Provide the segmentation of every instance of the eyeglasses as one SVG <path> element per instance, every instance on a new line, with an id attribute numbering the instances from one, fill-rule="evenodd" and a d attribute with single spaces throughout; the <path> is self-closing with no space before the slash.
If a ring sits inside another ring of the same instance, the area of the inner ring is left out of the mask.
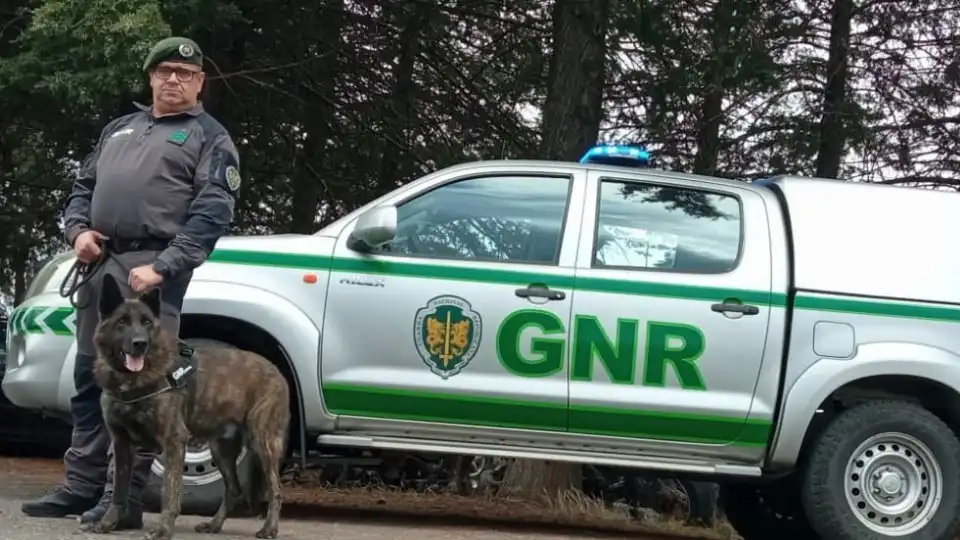
<path id="1" fill-rule="evenodd" d="M 166 66 L 161 66 L 156 68 L 153 71 L 154 76 L 161 80 L 168 80 L 171 74 L 176 73 L 177 79 L 181 82 L 190 82 L 199 71 L 196 71 L 184 68 L 174 68 Z"/>

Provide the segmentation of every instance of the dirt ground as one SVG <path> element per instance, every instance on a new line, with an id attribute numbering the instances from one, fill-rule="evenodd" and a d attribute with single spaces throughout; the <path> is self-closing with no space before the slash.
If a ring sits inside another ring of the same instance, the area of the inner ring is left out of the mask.
<path id="1" fill-rule="evenodd" d="M 503 540 L 508 538 L 528 540 L 584 540 L 602 537 L 653 540 L 670 538 L 733 539 L 739 537 L 728 527 L 719 527 L 709 531 L 685 526 L 676 522 L 662 521 L 639 524 L 624 513 L 602 508 L 593 502 L 570 498 L 548 506 L 501 499 L 464 498 L 445 494 L 421 494 L 372 489 L 358 490 L 338 490 L 322 489 L 286 482 L 281 538 L 335 537 L 339 540 L 433 540 Z M 28 540 L 54 538 L 84 538 L 75 534 L 77 522 L 72 520 L 40 520 L 27 518 L 18 510 L 22 500 L 37 496 L 62 480 L 62 462 L 56 459 L 0 457 L 0 513 L 6 540 Z M 222 538 L 248 538 L 260 527 L 259 519 L 233 519 L 227 521 Z M 177 539 L 210 538 L 192 532 L 193 526 L 204 518 L 184 515 L 178 522 Z M 114 532 L 111 537 L 126 538 L 128 534 Z M 141 538 L 141 533 L 129 533 L 130 538 Z M 147 516 L 148 527 L 156 516 Z"/>

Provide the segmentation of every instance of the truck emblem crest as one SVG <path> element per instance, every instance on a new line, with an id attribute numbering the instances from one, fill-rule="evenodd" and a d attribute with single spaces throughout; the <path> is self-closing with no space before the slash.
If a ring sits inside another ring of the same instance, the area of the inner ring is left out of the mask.
<path id="1" fill-rule="evenodd" d="M 470 363 L 479 348 L 482 332 L 482 321 L 480 315 L 473 310 L 469 302 L 455 295 L 442 295 L 433 298 L 423 307 L 417 311 L 414 323 L 414 338 L 417 350 L 423 361 L 433 373 L 445 380 L 456 375 Z"/>

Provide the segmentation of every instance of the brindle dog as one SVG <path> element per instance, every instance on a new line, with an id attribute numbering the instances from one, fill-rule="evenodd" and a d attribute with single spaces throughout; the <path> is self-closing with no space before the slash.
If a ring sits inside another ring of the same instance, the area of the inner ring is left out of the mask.
<path id="1" fill-rule="evenodd" d="M 259 355 L 244 350 L 214 347 L 192 351 L 159 325 L 161 301 L 158 288 L 133 299 L 126 299 L 112 275 L 105 275 L 99 305 L 100 319 L 95 338 L 98 354 L 95 364 L 95 377 L 103 391 L 101 405 L 115 448 L 115 492 L 112 506 L 100 522 L 91 527 L 94 532 L 107 533 L 115 528 L 122 510 L 128 502 L 135 446 L 147 447 L 161 453 L 165 464 L 159 524 L 144 537 L 150 540 L 171 539 L 179 511 L 186 442 L 190 440 L 208 440 L 225 485 L 223 501 L 212 520 L 196 526 L 198 532 L 219 533 L 226 517 L 242 496 L 236 465 L 237 457 L 244 443 L 248 443 L 259 459 L 258 469 L 264 474 L 267 509 L 264 525 L 255 535 L 259 538 L 277 538 L 281 501 L 280 462 L 284 452 L 290 415 L 288 383 L 277 367 Z"/>

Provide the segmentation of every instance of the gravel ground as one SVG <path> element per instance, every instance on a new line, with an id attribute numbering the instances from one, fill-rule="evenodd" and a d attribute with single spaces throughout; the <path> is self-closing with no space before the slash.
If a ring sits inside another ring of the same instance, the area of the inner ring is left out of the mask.
<path id="1" fill-rule="evenodd" d="M 635 530 L 627 532 L 606 531 L 592 527 L 588 531 L 526 522 L 522 515 L 502 516 L 494 506 L 487 510 L 472 500 L 473 510 L 453 515 L 436 506 L 440 497 L 416 495 L 409 497 L 373 492 L 357 494 L 305 488 L 301 486 L 291 486 L 286 489 L 284 510 L 280 525 L 280 539 L 386 540 L 586 540 L 600 537 L 645 540 L 673 538 L 677 536 L 647 535 Z M 40 495 L 62 479 L 62 464 L 60 460 L 0 457 L 0 522 L 4 540 L 68 540 L 141 538 L 145 532 L 115 532 L 105 536 L 77 532 L 79 523 L 74 519 L 42 519 L 25 517 L 20 510 L 21 502 Z M 256 519 L 228 519 L 221 534 L 214 536 L 195 533 L 192 528 L 206 517 L 180 516 L 175 539 L 186 540 L 236 539 L 251 538 L 263 523 Z M 150 528 L 158 517 L 150 513 L 146 518 L 146 526 Z M 495 513 L 495 521 L 484 520 L 485 513 Z M 452 502 L 450 507 L 465 506 L 459 502 Z M 417 515 L 416 509 L 425 510 Z"/>

